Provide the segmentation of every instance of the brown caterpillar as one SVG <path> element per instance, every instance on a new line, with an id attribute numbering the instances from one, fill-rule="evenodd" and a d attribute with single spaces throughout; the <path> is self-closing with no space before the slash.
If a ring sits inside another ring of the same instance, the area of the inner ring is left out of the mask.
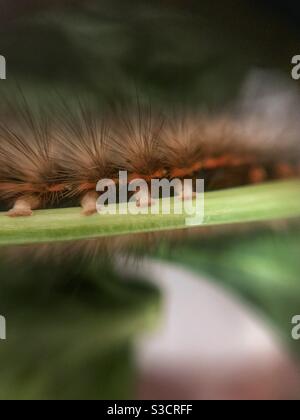
<path id="1" fill-rule="evenodd" d="M 298 137 L 290 127 L 286 132 L 267 130 L 265 121 L 258 116 L 238 116 L 228 115 L 209 116 L 202 113 L 187 113 L 175 116 L 154 114 L 150 107 L 144 109 L 140 105 L 134 110 L 123 109 L 118 113 L 104 116 L 90 111 L 81 104 L 76 112 L 70 112 L 65 104 L 59 113 L 44 112 L 38 117 L 34 116 L 27 106 L 14 111 L 14 116 L 2 116 L 0 124 L 0 201 L 12 207 L 7 214 L 12 217 L 32 215 L 32 211 L 39 208 L 59 206 L 70 201 L 81 202 L 83 215 L 95 214 L 97 201 L 96 183 L 103 178 L 113 179 L 117 184 L 119 170 L 128 171 L 128 182 L 137 179 L 143 179 L 148 183 L 154 178 L 181 179 L 198 177 L 204 178 L 207 190 L 212 190 L 262 182 L 273 179 L 300 176 L 300 151 Z"/>

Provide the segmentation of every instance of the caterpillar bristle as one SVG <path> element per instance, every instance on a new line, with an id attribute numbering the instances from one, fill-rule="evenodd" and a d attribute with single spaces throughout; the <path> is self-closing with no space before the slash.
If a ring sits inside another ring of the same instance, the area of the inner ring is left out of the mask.
<path id="1" fill-rule="evenodd" d="M 85 194 L 91 190 L 95 191 L 96 183 L 101 179 L 115 176 L 114 169 L 112 163 L 112 154 L 109 145 L 109 129 L 101 117 L 81 108 L 76 114 L 65 111 L 63 119 L 58 118 L 55 131 L 53 134 L 52 141 L 55 145 L 56 155 L 52 156 L 52 159 L 57 161 L 59 166 L 59 179 L 64 189 L 65 196 L 80 196 Z"/>
<path id="2" fill-rule="evenodd" d="M 151 108 L 145 109 L 138 107 L 138 111 L 125 111 L 119 110 L 112 122 L 113 128 L 112 130 L 111 143 L 113 154 L 113 165 L 117 168 L 126 171 L 130 174 L 129 181 L 136 178 L 142 178 L 149 182 L 153 177 L 162 178 L 166 174 L 163 161 L 163 156 L 160 149 L 163 139 L 163 132 L 165 121 L 164 116 L 159 114 L 154 115 Z"/>

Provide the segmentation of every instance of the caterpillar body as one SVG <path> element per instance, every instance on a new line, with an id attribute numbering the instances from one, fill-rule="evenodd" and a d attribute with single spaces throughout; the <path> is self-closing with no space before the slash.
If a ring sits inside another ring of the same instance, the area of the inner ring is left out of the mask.
<path id="1" fill-rule="evenodd" d="M 103 118 L 81 107 L 76 113 L 68 113 L 66 109 L 63 117 L 57 114 L 45 114 L 41 117 L 34 117 L 27 108 L 16 112 L 13 119 L 0 122 L 0 201 L 12 206 L 7 215 L 12 217 L 32 215 L 32 211 L 39 208 L 60 205 L 74 200 L 81 202 L 83 215 L 89 215 L 95 213 L 97 196 L 96 187 L 99 180 L 109 178 L 118 183 L 118 174 L 120 170 L 128 172 L 128 182 L 138 179 L 143 179 L 148 183 L 154 178 L 181 179 L 199 177 L 204 178 L 207 191 L 211 190 L 262 182 L 272 179 L 300 176 L 299 142 L 288 132 L 272 135 L 269 130 L 265 131 L 259 118 L 235 118 L 229 115 L 224 115 L 211 117 L 199 113 L 168 117 L 153 114 L 150 108 L 146 110 L 139 108 L 136 113 L 127 111 L 122 114 Z M 280 144 L 280 135 L 285 135 Z"/>

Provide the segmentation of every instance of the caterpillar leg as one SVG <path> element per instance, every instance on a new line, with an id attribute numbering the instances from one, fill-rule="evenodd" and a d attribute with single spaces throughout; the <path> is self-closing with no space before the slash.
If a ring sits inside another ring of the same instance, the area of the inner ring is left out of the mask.
<path id="1" fill-rule="evenodd" d="M 34 210 L 40 207 L 41 202 L 40 201 L 39 197 L 32 195 L 25 195 L 27 196 L 22 196 L 18 198 L 15 202 L 13 208 L 6 214 L 10 217 L 23 217 L 32 216 Z"/>
<path id="2" fill-rule="evenodd" d="M 175 186 L 175 191 L 174 189 L 175 194 L 179 199 L 186 200 L 191 200 L 196 197 L 196 193 L 193 190 L 193 189 L 192 185 L 188 184 L 185 184 L 183 189 L 181 185 Z"/>
<path id="3" fill-rule="evenodd" d="M 98 197 L 99 199 L 99 195 L 97 192 L 91 191 L 85 194 L 82 199 L 81 202 L 82 211 L 81 214 L 85 216 L 89 216 L 94 214 L 97 213 L 97 206 L 96 208 L 97 201 Z"/>
<path id="4" fill-rule="evenodd" d="M 266 180 L 268 175 L 267 174 L 266 170 L 261 166 L 257 166 L 252 168 L 251 168 L 249 172 L 249 181 L 254 184 L 260 183 Z"/>
<path id="5" fill-rule="evenodd" d="M 275 170 L 277 176 L 284 179 L 285 178 L 291 178 L 297 175 L 297 170 L 294 166 L 284 162 L 277 164 Z"/>

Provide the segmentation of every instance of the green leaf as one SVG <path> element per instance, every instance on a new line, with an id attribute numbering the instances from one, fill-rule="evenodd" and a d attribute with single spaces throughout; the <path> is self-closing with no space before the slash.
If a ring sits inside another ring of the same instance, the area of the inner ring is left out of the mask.
<path id="1" fill-rule="evenodd" d="M 162 231 L 187 228 L 191 227 L 187 221 L 188 214 L 174 214 L 171 209 L 170 214 L 162 214 L 162 206 L 160 214 L 134 215 L 119 215 L 97 214 L 90 217 L 81 216 L 79 208 L 72 208 L 36 211 L 32 217 L 12 219 L 7 217 L 4 213 L 0 214 L 0 245 L 37 243 L 41 242 L 62 241 L 102 237 L 107 237 L 125 234 Z M 272 182 L 255 186 L 251 186 L 206 193 L 205 198 L 205 210 L 203 226 L 251 222 L 300 217 L 300 180 L 295 180 L 288 181 Z"/>

